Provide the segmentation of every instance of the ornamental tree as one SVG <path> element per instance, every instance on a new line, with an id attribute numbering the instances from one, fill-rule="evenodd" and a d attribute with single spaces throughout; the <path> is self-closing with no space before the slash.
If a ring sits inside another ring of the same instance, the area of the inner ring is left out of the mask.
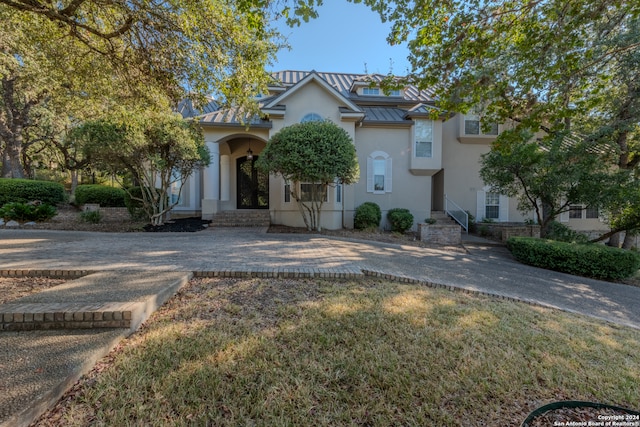
<path id="1" fill-rule="evenodd" d="M 533 133 L 518 129 L 505 131 L 489 153 L 482 155 L 480 175 L 486 183 L 499 193 L 518 199 L 518 209 L 524 214 L 534 211 L 538 223 L 541 227 L 541 237 L 545 236 L 548 230 L 548 225 L 559 215 L 570 210 L 572 205 L 583 204 L 596 208 L 603 208 L 613 196 L 609 189 L 620 182 L 621 177 L 610 173 L 605 162 L 601 162 L 603 155 L 585 142 L 573 140 L 561 134 L 556 139 L 548 136 L 539 140 L 535 139 Z"/>
<path id="2" fill-rule="evenodd" d="M 140 201 L 152 225 L 162 225 L 167 214 L 179 201 L 170 202 L 169 191 L 172 185 L 177 185 L 179 196 L 185 182 L 197 168 L 208 165 L 210 159 L 201 131 L 196 123 L 185 121 L 180 115 L 163 112 L 134 114 L 103 120 L 87 122 L 73 131 L 75 140 L 81 140 L 93 164 L 112 173 L 115 178 L 128 171 L 141 188 L 141 196 L 129 189 L 125 188 L 132 200 Z"/>
<path id="3" fill-rule="evenodd" d="M 462 113 L 478 107 L 483 111 L 483 123 L 512 123 L 518 135 L 545 133 L 545 139 L 559 141 L 566 135 L 589 144 L 592 150 L 573 154 L 590 157 L 594 151 L 608 154 L 602 158 L 612 175 L 610 193 L 617 193 L 615 175 L 625 174 L 630 186 L 636 185 L 640 159 L 640 3 L 636 1 L 601 0 L 453 0 L 449 1 L 379 0 L 353 0 L 366 3 L 394 25 L 388 40 L 391 44 L 408 42 L 412 70 L 406 80 L 424 89 L 431 88 L 441 108 Z M 530 140 L 499 135 L 490 155 L 484 160 L 497 160 L 508 163 L 509 157 L 498 158 L 508 144 L 510 153 L 526 151 Z M 610 198 L 606 207 L 612 220 L 626 210 L 627 201 L 623 196 L 617 200 Z M 495 170 L 496 175 L 519 169 L 514 163 Z M 553 160 L 553 151 L 549 151 L 545 163 Z M 517 175 L 511 175 L 513 181 L 520 179 Z M 556 194 L 559 187 L 549 189 Z M 585 180 L 583 188 L 590 187 Z"/>
<path id="4" fill-rule="evenodd" d="M 335 183 L 350 184 L 357 182 L 359 178 L 359 167 L 352 139 L 344 129 L 329 121 L 312 121 L 293 125 L 284 128 L 271 137 L 257 162 L 257 167 L 266 172 L 282 176 L 286 182 L 290 183 L 291 195 L 296 201 L 305 224 L 308 230 L 321 230 L 321 211 L 329 186 Z M 310 184 L 310 190 L 302 195 L 298 189 L 300 183 Z"/>

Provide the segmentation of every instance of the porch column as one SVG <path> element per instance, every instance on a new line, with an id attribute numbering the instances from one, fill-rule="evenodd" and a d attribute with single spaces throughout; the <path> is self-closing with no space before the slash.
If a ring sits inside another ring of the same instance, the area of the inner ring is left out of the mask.
<path id="1" fill-rule="evenodd" d="M 219 208 L 220 192 L 220 161 L 219 146 L 217 142 L 206 141 L 206 145 L 210 153 L 210 162 L 209 166 L 205 167 L 203 171 L 203 189 L 202 212 L 202 219 L 212 219 L 214 214 L 218 212 Z"/>
<path id="2" fill-rule="evenodd" d="M 230 159 L 229 155 L 221 155 L 220 158 L 220 201 L 228 201 L 230 197 Z"/>

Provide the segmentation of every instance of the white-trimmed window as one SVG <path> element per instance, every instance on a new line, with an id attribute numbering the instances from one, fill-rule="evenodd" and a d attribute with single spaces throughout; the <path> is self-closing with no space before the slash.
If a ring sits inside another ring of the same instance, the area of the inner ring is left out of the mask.
<path id="1" fill-rule="evenodd" d="M 415 157 L 428 158 L 433 157 L 433 120 L 415 120 Z"/>
<path id="2" fill-rule="evenodd" d="M 388 193 L 392 191 L 392 159 L 388 154 L 382 151 L 374 151 L 367 159 L 367 192 L 378 194 Z"/>
<path id="3" fill-rule="evenodd" d="M 368 96 L 375 96 L 380 95 L 380 89 L 378 88 L 364 87 L 362 90 L 362 94 Z"/>
<path id="4" fill-rule="evenodd" d="M 483 131 L 482 127 L 481 118 L 480 112 L 479 113 L 476 108 L 468 113 L 464 115 L 464 135 L 498 135 L 498 123 L 491 123 L 486 131 Z"/>
<path id="5" fill-rule="evenodd" d="M 599 213 L 599 208 L 586 207 L 583 205 L 571 205 L 568 215 L 569 219 L 600 219 Z"/>
<path id="6" fill-rule="evenodd" d="M 509 200 L 507 196 L 491 191 L 491 187 L 487 186 L 483 190 L 477 192 L 477 202 L 476 217 L 478 221 L 486 220 L 490 220 L 498 222 L 508 222 L 509 206 Z"/>
<path id="7" fill-rule="evenodd" d="M 316 113 L 308 113 L 310 114 L 306 114 L 301 120 L 301 124 L 302 123 L 313 121 L 323 121 L 323 117 Z"/>
<path id="8" fill-rule="evenodd" d="M 401 91 L 398 89 L 394 89 L 396 90 L 390 90 L 389 95 L 390 96 L 397 97 L 401 96 Z"/>
<path id="9" fill-rule="evenodd" d="M 582 209 L 583 209 L 582 205 L 571 205 L 570 207 L 569 214 L 569 218 L 572 219 L 582 219 Z"/>
<path id="10" fill-rule="evenodd" d="M 600 213 L 598 208 L 588 207 L 585 208 L 585 213 L 586 219 L 600 219 Z"/>
<path id="11" fill-rule="evenodd" d="M 500 217 L 500 196 L 498 193 L 490 192 L 485 192 L 485 213 L 484 218 L 494 220 L 498 220 Z"/>

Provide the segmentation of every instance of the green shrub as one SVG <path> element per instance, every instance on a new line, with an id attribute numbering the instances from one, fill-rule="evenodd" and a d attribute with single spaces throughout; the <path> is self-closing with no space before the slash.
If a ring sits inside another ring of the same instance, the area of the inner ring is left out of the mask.
<path id="1" fill-rule="evenodd" d="M 100 185 L 79 185 L 75 191 L 75 204 L 82 205 L 89 203 L 98 204 L 102 207 L 126 207 L 125 200 L 126 192 L 119 188 Z"/>
<path id="2" fill-rule="evenodd" d="M 56 207 L 46 204 L 41 204 L 37 205 L 18 202 L 6 203 L 1 209 L 0 207 L 0 215 L 4 220 L 27 221 L 45 221 L 54 217 L 57 213 Z"/>
<path id="3" fill-rule="evenodd" d="M 376 203 L 370 202 L 365 202 L 356 208 L 354 218 L 354 227 L 357 229 L 365 229 L 375 227 L 375 228 L 379 227 L 382 216 L 380 207 Z"/>
<path id="4" fill-rule="evenodd" d="M 102 219 L 102 215 L 100 211 L 98 210 L 94 210 L 96 211 L 85 211 L 80 213 L 80 217 L 83 222 L 85 222 L 95 224 L 100 223 Z"/>
<path id="5" fill-rule="evenodd" d="M 547 233 L 545 237 L 548 239 L 562 242 L 577 243 L 588 243 L 588 238 L 584 234 L 577 232 L 573 230 L 567 226 L 561 223 L 556 221 L 549 222 Z"/>
<path id="6" fill-rule="evenodd" d="M 527 237 L 512 237 L 507 241 L 507 246 L 516 259 L 526 264 L 567 273 L 600 279 L 613 280 L 628 277 L 636 273 L 640 267 L 640 254 L 599 244 L 590 244 L 570 243 Z"/>
<path id="7" fill-rule="evenodd" d="M 400 208 L 395 208 L 389 210 L 387 214 L 387 218 L 391 225 L 393 233 L 394 232 L 404 233 L 413 226 L 414 218 L 408 209 Z"/>
<path id="8" fill-rule="evenodd" d="M 54 205 L 65 202 L 66 196 L 63 185 L 55 182 L 19 179 L 0 178 L 0 206 L 13 202 L 26 203 L 34 201 L 39 201 L 45 204 Z"/>

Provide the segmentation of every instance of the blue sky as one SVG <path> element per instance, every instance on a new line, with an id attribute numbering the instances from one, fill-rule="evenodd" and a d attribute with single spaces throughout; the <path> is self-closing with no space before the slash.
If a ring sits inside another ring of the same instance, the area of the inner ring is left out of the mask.
<path id="1" fill-rule="evenodd" d="M 395 75 L 406 75 L 409 64 L 406 58 L 408 54 L 406 46 L 389 46 L 386 39 L 391 27 L 389 23 L 382 23 L 378 15 L 363 4 L 353 4 L 343 0 L 329 0 L 318 9 L 319 17 L 306 23 L 302 23 L 300 27 L 290 28 L 280 22 L 277 27 L 288 39 L 291 50 L 281 50 L 271 70 L 311 70 L 331 72 L 365 73 L 365 64 L 367 72 L 386 74 L 390 71 L 390 59 L 393 63 L 392 70 Z"/>

